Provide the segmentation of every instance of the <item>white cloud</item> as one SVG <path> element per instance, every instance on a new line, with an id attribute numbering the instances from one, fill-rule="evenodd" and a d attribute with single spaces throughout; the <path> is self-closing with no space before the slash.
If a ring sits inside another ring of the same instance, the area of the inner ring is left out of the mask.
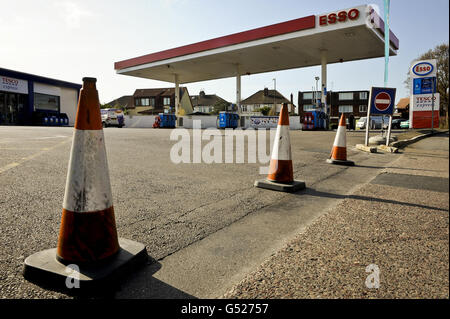
<path id="1" fill-rule="evenodd" d="M 88 18 L 94 16 L 92 12 L 86 9 L 81 7 L 78 3 L 72 1 L 66 0 L 68 1 L 60 1 L 55 3 L 56 7 L 57 7 L 62 11 L 63 17 L 68 28 L 79 28 L 83 19 Z"/>

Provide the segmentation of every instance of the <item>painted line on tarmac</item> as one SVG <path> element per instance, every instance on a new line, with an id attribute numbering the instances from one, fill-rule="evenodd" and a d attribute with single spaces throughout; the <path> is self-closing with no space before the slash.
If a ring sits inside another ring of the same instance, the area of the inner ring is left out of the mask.
<path id="1" fill-rule="evenodd" d="M 38 152 L 31 155 L 30 156 L 21 158 L 22 159 L 16 162 L 13 162 L 2 167 L 0 167 L 0 174 L 10 169 L 14 168 L 43 154 L 47 152 L 63 145 L 71 141 L 71 139 L 67 139 L 63 141 L 58 143 L 53 146 L 45 148 L 43 148 Z"/>
<path id="2" fill-rule="evenodd" d="M 43 137 L 33 138 L 31 139 L 36 140 L 50 139 L 59 138 L 65 138 L 70 136 L 57 135 L 55 136 Z"/>

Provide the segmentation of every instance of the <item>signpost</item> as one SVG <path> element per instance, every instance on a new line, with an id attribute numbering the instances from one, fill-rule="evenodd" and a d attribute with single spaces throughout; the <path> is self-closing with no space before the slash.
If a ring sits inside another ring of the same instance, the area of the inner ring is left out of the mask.
<path id="1" fill-rule="evenodd" d="M 394 88 L 388 88 L 372 87 L 370 91 L 368 111 L 367 112 L 366 134 L 365 139 L 365 145 L 368 146 L 369 137 L 370 115 L 390 115 L 388 133 L 386 143 L 387 146 L 389 143 L 391 130 L 392 116 L 394 109 L 396 89 Z M 383 121 L 382 126 L 383 128 L 384 123 Z"/>
<path id="2" fill-rule="evenodd" d="M 430 128 L 433 130 L 436 124 L 434 119 L 439 117 L 438 111 L 435 111 L 435 103 L 439 104 L 439 95 L 436 91 L 437 62 L 434 58 L 430 60 L 415 61 L 410 69 L 411 83 L 410 114 L 409 120 L 410 124 L 410 128 Z"/>

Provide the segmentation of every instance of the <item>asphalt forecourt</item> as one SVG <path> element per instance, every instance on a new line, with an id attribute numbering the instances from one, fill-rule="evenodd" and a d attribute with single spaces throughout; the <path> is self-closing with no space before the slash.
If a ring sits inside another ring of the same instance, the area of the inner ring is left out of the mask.
<path id="1" fill-rule="evenodd" d="M 294 178 L 306 181 L 306 192 L 312 192 L 319 187 L 327 192 L 323 196 L 294 194 L 259 189 L 253 186 L 255 180 L 266 177 L 261 173 L 268 164 L 271 151 L 267 151 L 267 163 L 247 163 L 247 158 L 241 163 L 193 163 L 194 153 L 190 163 L 173 163 L 170 154 L 178 140 L 171 140 L 172 130 L 157 129 L 104 129 L 105 142 L 118 235 L 144 244 L 150 257 L 149 265 L 129 276 L 123 284 L 133 288 L 118 291 L 117 297 L 131 297 L 135 298 L 158 297 L 161 292 L 145 285 L 153 279 L 158 280 L 166 287 L 174 287 L 164 292 L 166 297 L 177 296 L 216 297 L 265 258 L 276 251 L 288 239 L 322 212 L 324 208 L 339 201 L 328 193 L 348 193 L 357 185 L 365 182 L 381 168 L 397 157 L 393 154 L 369 154 L 355 150 L 352 146 L 363 141 L 363 132 L 347 132 L 348 158 L 356 162 L 351 174 L 347 167 L 327 164 L 336 132 L 314 132 L 290 131 Z M 57 244 L 73 132 L 74 128 L 0 127 L 1 164 L 0 169 L 0 205 L 2 249 L 0 259 L 0 291 L 3 298 L 65 298 L 69 295 L 42 288 L 25 280 L 22 275 L 24 258 L 36 252 L 53 247 Z M 228 260 L 219 263 L 223 276 L 216 279 L 217 272 L 211 271 L 211 276 L 188 288 L 190 278 L 183 267 L 202 260 L 184 260 L 181 268 L 172 267 L 174 274 L 163 272 L 168 266 L 155 271 L 154 267 L 167 261 L 168 256 L 174 258 L 188 249 L 205 242 L 213 235 L 231 229 L 232 225 L 242 223 L 243 231 L 251 234 L 253 228 L 247 221 L 258 222 L 258 215 L 267 215 L 267 209 L 280 207 L 278 214 L 283 214 L 283 209 L 295 199 L 295 213 L 286 221 L 282 215 L 262 222 L 270 222 L 274 228 L 272 236 L 268 231 L 264 242 L 252 239 L 255 247 L 250 259 L 248 250 L 243 247 L 232 251 L 234 260 L 226 257 L 232 247 L 223 242 L 214 248 L 214 255 Z M 184 284 L 156 279 L 159 273 L 162 278 L 176 278 L 184 273 Z M 188 130 L 193 145 L 197 134 L 203 134 L 206 130 Z M 214 137 L 225 140 L 224 131 L 216 131 Z M 346 183 L 334 177 L 341 174 L 346 177 Z M 268 150 L 270 135 L 265 134 L 266 144 Z M 201 146 L 205 147 L 208 141 L 203 139 Z M 248 145 L 244 143 L 244 152 L 248 151 Z M 238 257 L 241 262 L 234 264 Z"/>
<path id="2" fill-rule="evenodd" d="M 448 232 L 449 218 L 448 214 L 449 204 L 449 140 L 447 132 L 420 141 L 405 148 L 403 153 L 368 184 L 361 187 L 351 195 L 343 197 L 342 202 L 317 219 L 303 232 L 272 256 L 222 297 L 230 299 L 239 298 L 251 299 L 296 298 L 349 298 L 414 299 L 416 304 L 418 299 L 449 299 L 449 241 Z"/>

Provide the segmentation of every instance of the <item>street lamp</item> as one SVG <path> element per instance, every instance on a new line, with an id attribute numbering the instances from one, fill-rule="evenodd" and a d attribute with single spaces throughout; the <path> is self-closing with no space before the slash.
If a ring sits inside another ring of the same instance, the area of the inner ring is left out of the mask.
<path id="1" fill-rule="evenodd" d="M 316 90 L 315 99 L 315 103 L 317 108 L 319 107 L 318 102 L 318 82 L 320 78 L 317 76 L 315 77 L 316 83 Z"/>

